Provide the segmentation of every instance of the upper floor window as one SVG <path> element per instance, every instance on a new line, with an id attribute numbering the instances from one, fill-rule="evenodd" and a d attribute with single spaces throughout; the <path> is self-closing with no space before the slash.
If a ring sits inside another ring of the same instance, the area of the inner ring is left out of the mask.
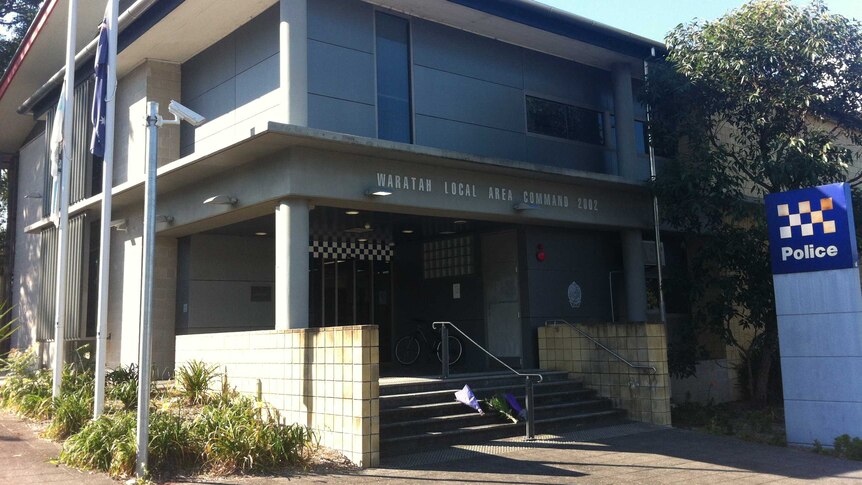
<path id="1" fill-rule="evenodd" d="M 527 114 L 527 130 L 532 133 L 601 145 L 604 145 L 603 114 L 600 112 L 531 96 L 526 96 Z"/>
<path id="2" fill-rule="evenodd" d="M 412 143 L 412 132 L 410 76 L 410 27 L 407 19 L 384 13 L 376 12 L 376 53 L 378 138 L 407 143 Z"/>

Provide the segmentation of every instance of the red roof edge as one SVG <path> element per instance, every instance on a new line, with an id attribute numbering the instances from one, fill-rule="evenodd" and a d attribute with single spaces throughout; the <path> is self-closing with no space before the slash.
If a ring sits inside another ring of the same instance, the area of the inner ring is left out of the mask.
<path id="1" fill-rule="evenodd" d="M 18 48 L 14 56 L 12 61 L 0 81 L 0 99 L 4 96 L 21 65 L 35 41 L 57 4 L 59 0 L 48 0 L 43 5 Z"/>

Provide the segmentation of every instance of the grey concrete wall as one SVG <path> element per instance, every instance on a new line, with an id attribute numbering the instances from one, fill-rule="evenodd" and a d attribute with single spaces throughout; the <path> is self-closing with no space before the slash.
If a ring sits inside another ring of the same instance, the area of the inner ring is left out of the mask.
<path id="1" fill-rule="evenodd" d="M 367 3 L 341 0 L 310 0 L 308 4 L 308 83 L 309 127 L 369 137 L 376 137 L 376 108 L 373 7 Z"/>
<path id="2" fill-rule="evenodd" d="M 29 234 L 24 231 L 25 227 L 40 220 L 42 216 L 42 199 L 24 198 L 29 193 L 42 194 L 46 167 L 45 152 L 45 138 L 43 134 L 22 147 L 19 152 L 18 169 L 18 188 L 15 251 L 13 267 L 12 294 L 13 315 L 17 319 L 16 324 L 19 328 L 13 338 L 13 346 L 22 349 L 30 346 L 36 342 L 36 322 L 39 299 L 40 279 L 41 238 L 39 234 Z"/>
<path id="3" fill-rule="evenodd" d="M 618 233 L 581 230 L 569 230 L 535 227 L 527 227 L 524 232 L 524 242 L 525 270 L 522 274 L 522 300 L 525 342 L 534 343 L 536 328 L 543 326 L 545 321 L 551 319 L 564 319 L 572 323 L 609 322 L 611 318 L 611 299 L 608 272 L 622 270 L 620 239 Z M 569 302 L 568 288 L 573 281 L 581 288 L 581 302 L 579 308 L 573 308 Z M 537 366 L 536 348 L 531 345 L 524 348 L 525 361 Z M 538 261 L 536 257 L 538 244 L 544 246 L 545 262 Z M 622 287 L 622 277 L 618 274 L 618 284 Z M 614 295 L 615 301 L 625 295 Z"/>
<path id="4" fill-rule="evenodd" d="M 166 118 L 171 118 L 167 110 L 169 101 L 180 97 L 181 74 L 179 65 L 161 61 L 147 60 L 121 79 L 118 84 L 116 109 L 115 150 L 113 177 L 114 185 L 142 179 L 145 173 L 146 153 L 146 105 L 148 101 L 157 101 L 160 105 L 160 113 Z M 159 166 L 175 160 L 179 157 L 179 127 L 167 125 L 159 128 Z"/>
<path id="5" fill-rule="evenodd" d="M 274 239 L 267 237 L 246 237 L 229 235 L 199 234 L 190 237 L 181 243 L 188 248 L 181 250 L 178 280 L 177 323 L 177 333 L 193 333 L 274 328 L 275 311 L 274 302 L 251 302 L 251 286 L 274 287 L 275 257 Z"/>
<path id="6" fill-rule="evenodd" d="M 601 146 L 526 133 L 525 95 L 529 94 L 607 113 L 613 112 L 613 97 L 608 72 L 419 19 L 411 21 L 415 143 L 476 154 L 599 172 L 604 172 L 616 155 L 613 144 Z M 370 137 L 376 136 L 376 109 L 374 35 L 374 8 L 368 4 L 338 0 L 309 0 L 308 4 L 309 32 L 309 126 L 334 131 Z"/>
<path id="7" fill-rule="evenodd" d="M 279 89 L 279 6 L 275 5 L 211 46 L 182 65 L 182 84 L 181 103 L 207 117 L 207 123 L 196 128 L 183 124 L 181 128 L 181 155 L 187 155 L 206 146 L 221 146 L 248 136 L 252 128 L 262 120 L 266 121 L 281 119 L 278 110 L 280 106 Z"/>

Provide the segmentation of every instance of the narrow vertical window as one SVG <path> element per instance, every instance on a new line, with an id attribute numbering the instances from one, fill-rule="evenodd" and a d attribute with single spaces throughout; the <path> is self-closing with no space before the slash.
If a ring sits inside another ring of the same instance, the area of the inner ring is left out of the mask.
<path id="1" fill-rule="evenodd" d="M 376 12 L 376 62 L 377 86 L 378 138 L 407 143 L 412 143 L 412 132 L 410 90 L 410 67 L 409 24 L 406 19 L 383 13 Z"/>

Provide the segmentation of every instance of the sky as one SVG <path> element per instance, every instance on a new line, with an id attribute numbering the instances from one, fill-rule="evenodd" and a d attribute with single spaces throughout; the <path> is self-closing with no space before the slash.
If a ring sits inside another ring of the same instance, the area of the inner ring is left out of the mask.
<path id="1" fill-rule="evenodd" d="M 681 23 L 685 23 L 695 19 L 712 20 L 745 3 L 745 0 L 538 0 L 542 3 L 654 40 L 663 41 L 665 34 Z M 825 2 L 830 11 L 862 21 L 862 0 L 826 0 Z M 792 0 L 795 4 L 804 5 L 809 2 L 799 0 Z"/>

